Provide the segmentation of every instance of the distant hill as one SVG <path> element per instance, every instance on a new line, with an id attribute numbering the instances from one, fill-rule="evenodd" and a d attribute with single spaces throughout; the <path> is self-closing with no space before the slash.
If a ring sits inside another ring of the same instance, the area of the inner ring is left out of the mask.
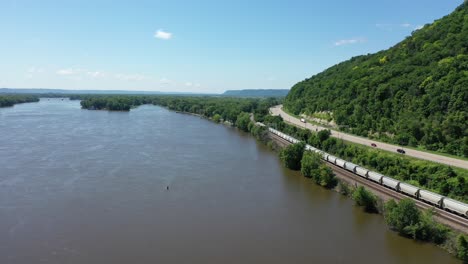
<path id="1" fill-rule="evenodd" d="M 413 32 L 411 36 L 387 50 L 372 54 L 351 58 L 293 86 L 284 103 L 284 107 L 295 114 L 305 113 L 317 117 L 332 119 L 344 130 L 363 136 L 376 138 L 403 145 L 422 146 L 428 149 L 468 157 L 468 6 L 465 2 L 452 13 Z"/>
<path id="2" fill-rule="evenodd" d="M 222 96 L 243 97 L 284 97 L 288 94 L 289 90 L 287 89 L 245 89 L 243 90 L 228 90 L 223 93 Z"/>

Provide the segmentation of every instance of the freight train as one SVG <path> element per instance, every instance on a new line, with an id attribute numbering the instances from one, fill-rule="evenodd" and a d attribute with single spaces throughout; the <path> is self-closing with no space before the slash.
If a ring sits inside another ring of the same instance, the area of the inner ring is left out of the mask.
<path id="1" fill-rule="evenodd" d="M 461 202 L 455 200 L 420 188 L 397 180 L 387 176 L 369 170 L 363 167 L 344 160 L 320 150 L 307 144 L 305 148 L 306 150 L 318 153 L 322 156 L 322 159 L 353 173 L 361 177 L 379 184 L 400 193 L 405 194 L 413 198 L 427 203 L 442 209 L 462 216 L 468 219 L 468 204 Z M 289 142 L 294 144 L 300 142 L 300 141 L 290 136 L 272 128 L 268 128 L 270 132 Z"/>

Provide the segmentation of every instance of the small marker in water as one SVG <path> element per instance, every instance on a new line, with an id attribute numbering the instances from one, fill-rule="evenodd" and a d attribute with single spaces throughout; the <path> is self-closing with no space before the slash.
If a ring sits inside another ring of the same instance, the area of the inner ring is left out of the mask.
<path id="1" fill-rule="evenodd" d="M 166 186 L 166 190 L 169 190 L 169 186 Z"/>

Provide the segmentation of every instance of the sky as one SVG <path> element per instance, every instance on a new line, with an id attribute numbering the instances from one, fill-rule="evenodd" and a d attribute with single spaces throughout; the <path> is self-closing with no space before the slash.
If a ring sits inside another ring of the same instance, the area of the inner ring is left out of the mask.
<path id="1" fill-rule="evenodd" d="M 157 1 L 118 1 L 80 0 L 42 1 L 0 0 L 0 88 L 38 88 L 112 90 L 217 93 L 230 89 L 289 89 L 296 83 L 351 57 L 375 52 L 391 47 L 424 25 L 451 13 L 463 0 L 329 0 L 325 1 L 303 0 L 265 1 L 261 0 L 209 1 Z"/>

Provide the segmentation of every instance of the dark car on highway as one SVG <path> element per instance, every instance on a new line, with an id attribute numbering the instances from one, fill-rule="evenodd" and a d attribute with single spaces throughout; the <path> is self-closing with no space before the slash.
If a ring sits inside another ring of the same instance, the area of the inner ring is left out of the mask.
<path id="1" fill-rule="evenodd" d="M 373 147 L 377 147 L 378 146 L 374 143 L 371 143 L 372 148 Z"/>
<path id="2" fill-rule="evenodd" d="M 397 149 L 397 152 L 403 154 L 407 153 L 402 149 Z"/>

